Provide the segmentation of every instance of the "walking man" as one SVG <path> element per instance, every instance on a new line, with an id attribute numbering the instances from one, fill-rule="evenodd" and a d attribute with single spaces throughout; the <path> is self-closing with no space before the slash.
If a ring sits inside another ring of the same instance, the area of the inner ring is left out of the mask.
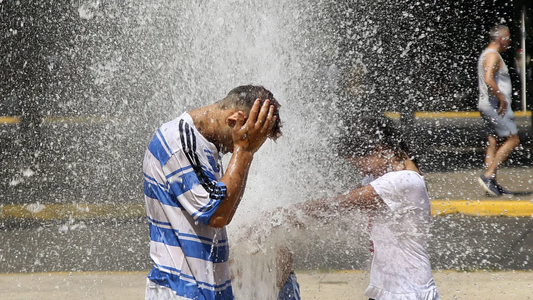
<path id="1" fill-rule="evenodd" d="M 498 184 L 497 179 L 497 170 L 500 164 L 505 161 L 514 148 L 519 145 L 519 140 L 517 127 L 514 121 L 514 114 L 511 107 L 511 103 L 512 87 L 508 69 L 500 54 L 510 48 L 511 43 L 510 32 L 507 26 L 501 25 L 497 25 L 490 30 L 490 43 L 481 54 L 478 61 L 478 67 L 479 97 L 478 108 L 484 121 L 486 130 L 488 135 L 488 145 L 485 157 L 485 172 L 478 180 L 482 187 L 492 196 L 499 196 L 510 193 Z"/>

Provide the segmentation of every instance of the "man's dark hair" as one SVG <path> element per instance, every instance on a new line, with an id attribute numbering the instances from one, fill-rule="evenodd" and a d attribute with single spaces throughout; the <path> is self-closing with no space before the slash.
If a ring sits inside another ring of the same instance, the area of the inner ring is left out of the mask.
<path id="1" fill-rule="evenodd" d="M 282 135 L 281 128 L 281 119 L 279 115 L 279 111 L 280 105 L 271 92 L 262 86 L 246 85 L 242 86 L 239 86 L 231 90 L 226 97 L 218 102 L 220 109 L 241 108 L 249 112 L 253 105 L 256 99 L 261 99 L 261 106 L 266 99 L 270 100 L 270 104 L 274 106 L 274 116 L 277 116 L 276 121 L 272 129 L 272 133 L 270 137 L 274 140 Z"/>
<path id="2" fill-rule="evenodd" d="M 337 146 L 338 154 L 343 157 L 360 157 L 369 155 L 379 148 L 393 151 L 398 159 L 407 159 L 409 151 L 406 143 L 401 134 L 393 122 L 383 115 L 378 115 L 374 116 L 357 116 L 352 118 L 341 128 L 341 132 L 337 142 Z"/>

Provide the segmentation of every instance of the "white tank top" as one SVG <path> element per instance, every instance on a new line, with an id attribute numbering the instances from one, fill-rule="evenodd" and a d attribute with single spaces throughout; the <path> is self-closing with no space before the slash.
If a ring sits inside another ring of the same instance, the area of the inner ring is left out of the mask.
<path id="1" fill-rule="evenodd" d="M 501 92 L 510 106 L 511 102 L 511 98 L 512 90 L 511 80 L 508 69 L 500 54 L 496 50 L 490 49 L 486 49 L 480 56 L 478 60 L 478 69 L 479 97 L 478 108 L 488 108 L 489 106 L 493 108 L 497 108 L 498 104 L 498 100 L 493 94 L 489 92 L 488 87 L 484 80 L 485 72 L 483 64 L 485 57 L 488 52 L 493 52 L 497 53 L 500 59 L 501 64 L 500 68 L 496 73 L 494 78 Z"/>

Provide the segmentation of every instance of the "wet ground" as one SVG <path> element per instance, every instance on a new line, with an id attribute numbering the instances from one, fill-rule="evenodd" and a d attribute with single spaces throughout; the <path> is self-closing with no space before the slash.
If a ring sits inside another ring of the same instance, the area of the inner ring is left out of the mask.
<path id="1" fill-rule="evenodd" d="M 477 181 L 484 170 L 477 168 L 452 170 L 445 172 L 428 172 L 424 174 L 428 189 L 429 194 L 431 199 L 442 199 L 485 200 L 489 199 L 496 200 L 529 200 L 533 198 L 533 165 L 525 166 L 503 167 L 499 169 L 497 179 L 500 184 L 508 190 L 518 193 L 514 195 L 508 195 L 500 197 L 489 197 Z"/>
<path id="2" fill-rule="evenodd" d="M 0 220 L 0 239 L 3 243 L 0 247 L 0 273 L 11 273 L 73 271 L 138 271 L 150 269 L 151 265 L 148 255 L 148 227 L 141 210 L 138 217 L 129 218 L 119 215 L 113 217 L 80 219 L 72 218 L 58 220 L 10 219 Z M 533 219 L 530 214 L 519 217 L 497 216 L 493 217 L 464 215 L 453 213 L 434 217 L 429 248 L 433 267 L 437 270 L 477 270 L 481 269 L 496 270 L 522 270 L 533 269 Z M 295 259 L 295 268 L 301 270 L 332 269 L 364 269 L 368 262 L 368 238 L 364 220 L 359 223 L 351 224 L 329 224 L 337 234 L 347 234 L 346 238 L 341 235 L 336 239 L 319 239 L 321 233 L 303 230 L 297 234 L 303 239 L 291 239 L 289 243 Z M 429 191 L 437 189 L 442 197 L 466 199 L 462 204 L 469 206 L 469 201 L 493 203 L 504 202 L 508 211 L 517 203 L 531 205 L 531 197 L 504 198 L 488 199 L 481 197 L 484 193 L 479 186 L 469 183 L 470 171 L 445 176 L 441 174 L 427 174 Z M 471 186 L 469 194 L 460 189 L 462 185 Z M 463 180 L 454 184 L 450 182 L 453 175 Z M 230 225 L 229 230 L 238 230 Z M 530 170 L 521 174 L 532 174 Z M 318 235 L 316 240 L 312 235 Z"/>
<path id="3" fill-rule="evenodd" d="M 12 300 L 27 299 L 52 300 L 59 299 L 97 299 L 101 300 L 116 299 L 119 294 L 121 299 L 144 299 L 144 289 L 146 277 L 146 272 L 120 272 L 92 273 L 56 273 L 14 274 L 0 275 L 0 299 Z M 518 299 L 522 300 L 533 299 L 533 272 L 463 272 L 435 271 L 433 275 L 442 299 L 480 300 Z M 335 271 L 331 272 L 317 271 L 309 272 L 297 272 L 302 299 L 335 300 L 347 299 L 358 300 L 368 300 L 363 295 L 368 282 L 368 274 L 358 271 Z"/>
<path id="4" fill-rule="evenodd" d="M 148 229 L 142 209 L 128 215 L 121 214 L 117 208 L 115 217 L 106 213 L 105 217 L 75 218 L 66 218 L 55 220 L 40 220 L 27 217 L 19 219 L 7 218 L 0 220 L 0 262 L 0 273 L 71 271 L 139 271 L 149 269 L 151 265 L 148 255 Z M 488 198 L 476 181 L 481 170 L 467 170 L 463 171 L 425 174 L 432 201 L 441 203 L 453 199 L 468 207 L 476 203 L 505 203 L 504 209 L 500 212 L 492 206 L 479 208 L 486 211 L 496 211 L 495 216 L 491 217 L 452 213 L 434 217 L 429 248 L 433 267 L 438 270 L 477 270 L 481 269 L 498 270 L 520 270 L 533 269 L 533 219 L 528 211 L 518 217 L 509 217 L 504 215 L 517 204 L 533 205 L 531 196 Z M 349 232 L 349 244 L 341 236 L 336 243 L 333 239 L 315 242 L 312 246 L 316 250 L 311 252 L 305 244 L 308 239 L 292 242 L 291 247 L 294 253 L 296 269 L 304 270 L 325 269 L 362 269 L 367 266 L 368 248 L 365 225 L 363 221 L 354 228 L 344 228 L 347 224 L 331 225 L 338 232 Z M 533 168 L 504 168 L 500 172 L 501 183 L 514 190 L 532 191 Z M 318 233 L 302 231 L 301 236 Z M 237 230 L 230 225 L 229 230 Z"/>

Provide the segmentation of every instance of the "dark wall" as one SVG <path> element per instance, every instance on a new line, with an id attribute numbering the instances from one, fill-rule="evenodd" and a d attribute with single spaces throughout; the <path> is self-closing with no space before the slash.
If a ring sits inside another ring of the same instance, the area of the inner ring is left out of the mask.
<path id="1" fill-rule="evenodd" d="M 513 47 L 503 55 L 513 74 L 516 74 L 514 58 L 520 41 L 520 16 L 522 5 L 521 1 L 510 2 L 502 0 L 494 1 L 467 0 L 451 1 L 423 0 L 419 1 L 346 1 L 335 8 L 339 17 L 337 21 L 343 29 L 342 53 L 361 53 L 361 61 L 367 68 L 364 85 L 371 92 L 356 97 L 371 97 L 360 102 L 369 103 L 379 103 L 379 109 L 397 111 L 451 111 L 476 110 L 478 89 L 477 76 L 477 59 L 479 54 L 489 41 L 488 31 L 493 25 L 503 23 L 510 27 L 514 42 Z M 354 60 L 341 55 L 337 61 L 349 72 Z M 513 107 L 521 107 L 518 91 Z M 514 88 L 519 89 L 518 76 L 514 76 Z M 532 16 L 530 6 L 527 11 L 530 20 Z"/>
<path id="2" fill-rule="evenodd" d="M 0 92 L 3 100 L 0 106 L 0 114 L 19 115 L 30 117 L 48 113 L 46 109 L 60 94 L 64 93 L 63 85 L 78 82 L 80 78 L 75 76 L 76 71 L 70 73 L 70 68 L 72 56 L 67 55 L 75 42 L 76 30 L 76 24 L 74 12 L 70 5 L 62 2 L 44 1 L 33 1 L 5 1 L 0 4 L 0 61 L 1 65 L 0 78 Z"/>
<path id="3" fill-rule="evenodd" d="M 148 46 L 144 42 L 150 33 L 134 31 L 142 27 L 136 17 L 145 14 L 148 18 L 153 11 L 142 11 L 143 7 L 135 3 L 106 1 L 102 2 L 54 1 L 49 0 L 43 1 L 30 0 L 26 1 L 0 1 L 0 98 L 0 115 L 37 116 L 57 115 L 78 116 L 119 116 L 137 112 L 144 106 L 143 100 L 151 96 L 158 79 L 148 80 L 144 77 L 157 78 L 147 74 L 151 69 L 146 56 L 153 55 L 150 50 L 164 41 L 160 36 L 170 36 L 156 20 L 144 27 L 157 27 L 160 34 Z M 162 23 L 170 24 L 171 20 L 170 16 L 159 16 Z"/>

